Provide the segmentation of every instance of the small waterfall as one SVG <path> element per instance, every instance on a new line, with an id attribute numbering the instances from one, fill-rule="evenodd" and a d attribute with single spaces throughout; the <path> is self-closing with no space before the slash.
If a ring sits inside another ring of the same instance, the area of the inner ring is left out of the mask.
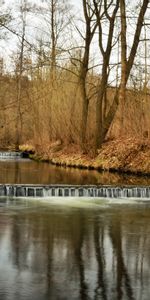
<path id="1" fill-rule="evenodd" d="M 107 186 L 90 186 L 56 185 L 31 185 L 33 184 L 28 185 L 24 184 L 25 185 L 17 184 L 12 185 L 10 184 L 0 184 L 0 197 L 31 197 L 35 198 L 46 197 L 86 197 L 86 198 L 90 197 L 95 198 L 114 198 L 118 199 L 127 198 L 138 198 L 136 199 L 143 198 L 150 199 L 150 187 L 141 187 L 127 186 L 123 187 Z"/>
<path id="2" fill-rule="evenodd" d="M 0 159 L 12 159 L 21 158 L 22 157 L 22 153 L 21 152 L 17 152 L 13 151 L 15 152 L 7 151 L 4 151 L 0 152 Z"/>

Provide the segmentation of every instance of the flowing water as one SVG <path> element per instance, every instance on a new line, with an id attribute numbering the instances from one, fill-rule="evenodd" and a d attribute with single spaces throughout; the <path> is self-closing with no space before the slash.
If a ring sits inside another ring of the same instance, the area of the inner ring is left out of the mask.
<path id="1" fill-rule="evenodd" d="M 46 201 L 34 200 L 5 199 L 1 198 L 0 201 L 0 300 L 71 300 L 88 299 L 121 300 L 150 300 L 150 205 L 141 204 L 115 205 L 110 205 L 103 200 L 95 202 L 76 199 L 72 200 L 58 199 Z"/>
<path id="2" fill-rule="evenodd" d="M 81 197 L 75 198 L 65 197 L 59 197 L 59 188 L 55 192 L 55 196 L 48 199 L 44 196 L 40 199 L 12 198 L 10 194 L 17 193 L 17 187 L 11 187 L 11 184 L 32 184 L 43 185 L 47 184 L 96 185 L 115 185 L 119 186 L 127 184 L 133 185 L 133 191 L 139 193 L 138 185 L 150 185 L 150 179 L 146 177 L 124 176 L 106 172 L 100 173 L 94 171 L 60 168 L 44 163 L 40 163 L 18 158 L 16 160 L 8 158 L 0 161 L 0 182 L 1 186 L 0 209 L 0 300 L 130 300 L 150 300 L 150 200 L 145 201 L 141 198 L 137 199 L 102 199 Z M 10 195 L 9 197 L 3 197 L 3 188 Z M 149 187 L 143 189 L 144 196 L 149 192 Z M 130 196 L 131 191 L 126 189 L 124 195 Z M 112 194 L 110 188 L 106 190 L 111 198 Z M 32 191 L 26 188 L 32 197 Z"/>

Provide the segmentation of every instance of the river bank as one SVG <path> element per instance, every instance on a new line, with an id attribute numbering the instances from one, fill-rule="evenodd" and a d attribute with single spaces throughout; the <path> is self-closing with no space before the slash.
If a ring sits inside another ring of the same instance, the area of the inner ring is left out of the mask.
<path id="1" fill-rule="evenodd" d="M 146 138 L 142 140 L 130 138 L 126 139 L 121 139 L 112 140 L 105 142 L 100 150 L 98 150 L 98 155 L 94 158 L 87 154 L 83 153 L 78 146 L 73 144 L 67 145 L 62 144 L 58 141 L 54 143 L 47 145 L 40 145 L 34 146 L 31 144 L 20 145 L 20 150 L 26 153 L 30 153 L 30 157 L 35 160 L 46 161 L 56 165 L 67 167 L 71 167 L 83 169 L 104 170 L 114 172 L 142 175 L 150 175 L 150 144 Z"/>

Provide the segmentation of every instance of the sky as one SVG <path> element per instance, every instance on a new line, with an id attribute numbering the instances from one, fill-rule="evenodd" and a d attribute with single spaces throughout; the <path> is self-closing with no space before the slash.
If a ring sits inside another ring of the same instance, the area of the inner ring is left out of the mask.
<path id="1" fill-rule="evenodd" d="M 12 33 L 9 37 L 9 38 L 8 42 L 4 41 L 0 41 L 0 56 L 5 56 L 8 64 L 9 58 L 9 56 L 12 55 L 17 46 L 18 40 Z M 42 26 L 43 24 L 39 26 L 39 22 L 38 24 L 35 16 L 31 15 L 28 18 L 28 24 L 27 28 L 28 32 L 28 37 L 31 42 L 34 40 L 34 36 L 35 34 L 33 28 Z M 14 23 L 18 26 L 14 25 L 14 29 L 16 26 L 18 31 L 19 29 L 19 20 L 18 15 L 15 11 L 14 13 L 14 8 L 17 3 L 20 3 L 20 0 L 5 0 L 5 7 L 12 10 L 15 17 L 16 18 Z M 97 64 L 101 62 L 100 52 L 99 51 L 98 46 L 96 46 L 98 39 L 98 35 L 96 35 L 94 41 L 93 40 L 92 53 L 92 57 L 95 64 Z M 82 0 L 68 0 L 69 4 L 70 2 L 72 3 L 74 7 L 73 12 L 75 16 L 77 20 L 80 16 L 83 16 L 82 9 Z M 134 24 L 132 24 L 128 23 L 128 34 L 127 38 L 129 43 L 130 39 L 132 42 L 133 34 L 133 29 Z M 81 38 L 79 38 L 79 34 L 75 29 L 73 33 L 73 38 L 77 40 L 79 44 L 80 46 L 81 44 Z M 37 4 L 40 3 L 40 0 L 28 0 L 29 3 Z M 116 53 L 114 52 L 111 62 L 112 60 L 113 64 L 116 60 L 117 61 Z M 84 23 L 79 22 L 79 26 L 80 30 L 84 30 Z M 37 34 L 40 39 L 43 34 L 39 30 Z M 135 1 L 133 0 L 129 2 L 132 6 Z M 140 47 L 140 51 L 142 52 L 143 51 L 142 47 Z M 150 50 L 149 52 L 148 50 L 148 55 L 150 56 Z M 0 4 L 2 1 L 4 0 L 0 0 Z M 150 60 L 150 57 L 148 59 Z M 112 78 L 113 80 L 113 75 Z"/>
<path id="2" fill-rule="evenodd" d="M 0 0 L 0 4 L 3 8 L 3 12 L 6 12 L 11 11 L 15 19 L 12 23 L 11 26 L 15 31 L 16 29 L 19 34 L 20 30 L 20 25 L 19 15 L 16 10 L 17 5 L 21 4 L 21 0 Z M 11 34 L 7 34 L 8 41 L 4 40 L 0 40 L 0 56 L 4 56 L 6 59 L 8 63 L 9 59 L 9 56 L 12 55 L 12 52 L 16 51 L 17 43 L 18 43 L 18 39 L 15 35 Z M 28 38 L 32 43 L 34 39 L 33 34 L 35 37 L 35 28 L 38 27 L 39 29 L 38 33 L 38 37 L 41 38 L 41 36 L 43 36 L 41 29 L 43 26 L 43 22 L 41 26 L 39 19 L 37 22 L 37 17 L 30 14 L 30 15 L 27 16 L 27 27 L 26 31 L 28 32 Z M 83 0 L 68 0 L 68 3 L 70 3 L 76 8 L 72 10 L 74 14 L 79 16 L 79 6 L 81 9 L 81 1 Z M 27 0 L 29 4 L 39 4 L 42 2 L 39 0 Z M 77 33 L 74 33 L 74 37 L 75 35 Z M 44 4 L 44 0 L 43 1 L 43 6 Z M 5 2 L 4 4 L 2 3 Z M 36 36 L 37 38 L 37 33 Z"/>

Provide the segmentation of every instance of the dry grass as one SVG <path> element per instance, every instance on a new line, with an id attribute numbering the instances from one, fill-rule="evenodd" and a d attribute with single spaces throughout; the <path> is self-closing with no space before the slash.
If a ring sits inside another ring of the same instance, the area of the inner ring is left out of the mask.
<path id="1" fill-rule="evenodd" d="M 59 165 L 74 167 L 94 169 L 101 169 L 106 170 L 136 173 L 150 174 L 150 143 L 148 143 L 146 139 L 142 141 L 138 139 L 129 138 L 127 139 L 123 138 L 109 141 L 103 144 L 102 148 L 99 150 L 99 154 L 94 158 L 89 157 L 89 156 L 84 154 L 77 145 L 73 144 L 67 145 L 59 145 L 59 143 L 55 143 L 45 146 L 44 148 L 40 147 L 37 148 L 34 158 L 40 158 L 38 159 L 49 161 L 54 164 Z M 29 145 L 24 145 L 19 148 L 23 151 L 25 150 L 29 151 Z M 56 150 L 56 145 L 59 146 Z"/>
<path id="2" fill-rule="evenodd" d="M 26 143 L 30 138 L 35 146 L 41 144 L 48 144 L 52 141 L 60 139 L 65 143 L 69 143 L 73 140 L 78 145 L 78 138 L 80 134 L 81 103 L 80 94 L 77 88 L 77 78 L 76 76 L 66 71 L 64 71 L 57 74 L 57 79 L 53 83 L 48 75 L 43 81 L 40 76 L 30 81 L 24 80 L 21 102 L 22 128 L 21 137 L 22 143 Z M 123 113 L 121 110 L 121 106 L 119 106 L 114 120 L 109 132 L 108 137 L 117 138 L 123 134 L 127 137 L 131 136 L 142 137 L 145 131 L 150 132 L 150 96 L 140 92 L 127 91 L 127 97 Z M 10 78 L 1 78 L 0 105 L 0 139 L 2 144 L 14 144 L 16 137 L 16 101 L 17 97 L 16 88 L 16 82 L 15 78 L 10 79 Z M 90 149 L 93 140 L 95 128 L 95 98 L 94 93 L 95 89 L 93 81 L 98 82 L 91 77 L 89 77 L 88 89 L 89 93 L 94 96 L 90 99 L 89 108 L 87 134 L 87 143 Z M 110 88 L 107 91 L 108 103 L 107 112 L 115 92 L 114 88 Z M 123 120 L 121 117 L 123 114 Z"/>

